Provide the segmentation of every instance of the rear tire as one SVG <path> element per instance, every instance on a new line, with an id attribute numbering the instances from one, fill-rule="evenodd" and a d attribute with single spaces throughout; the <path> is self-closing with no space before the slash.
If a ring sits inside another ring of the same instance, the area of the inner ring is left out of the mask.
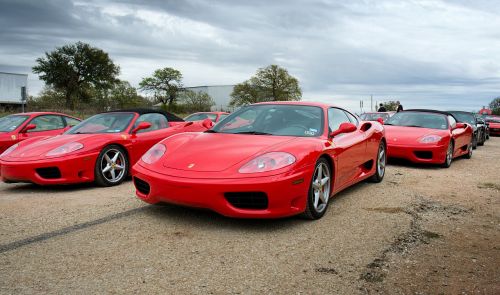
<path id="1" fill-rule="evenodd" d="M 445 168 L 449 168 L 451 165 L 453 158 L 454 144 L 451 140 L 448 146 L 447 152 L 444 163 L 443 162 L 441 166 Z"/>
<path id="2" fill-rule="evenodd" d="M 464 157 L 467 159 L 471 159 L 473 151 L 472 144 L 472 142 L 468 147 L 468 152 Z"/>
<path id="3" fill-rule="evenodd" d="M 385 175 L 385 171 L 387 158 L 387 152 L 385 142 L 381 141 L 378 148 L 377 153 L 376 165 L 375 174 L 369 178 L 369 181 L 376 183 L 378 183 L 382 181 Z"/>
<path id="4" fill-rule="evenodd" d="M 314 172 L 311 181 L 307 199 L 306 202 L 306 207 L 305 211 L 301 215 L 305 218 L 315 220 L 323 217 L 328 207 L 328 203 L 331 191 L 332 177 L 331 167 L 328 162 L 324 158 L 320 158 L 316 163 Z"/>
<path id="5" fill-rule="evenodd" d="M 97 184 L 104 187 L 117 185 L 123 182 L 128 175 L 129 165 L 129 161 L 126 153 L 124 149 L 117 145 L 109 145 L 102 149 L 96 161 L 94 172 L 96 185 Z"/>
<path id="6" fill-rule="evenodd" d="M 475 135 L 473 135 L 472 144 L 472 148 L 475 149 L 477 148 L 478 142 L 477 134 Z"/>

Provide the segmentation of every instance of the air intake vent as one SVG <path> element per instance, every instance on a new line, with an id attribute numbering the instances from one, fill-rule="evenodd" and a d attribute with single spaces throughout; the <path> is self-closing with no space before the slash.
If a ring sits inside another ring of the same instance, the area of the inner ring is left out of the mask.
<path id="1" fill-rule="evenodd" d="M 36 171 L 39 176 L 46 179 L 56 179 L 61 178 L 61 174 L 60 170 L 56 167 L 48 167 L 44 168 L 37 168 Z"/>
<path id="2" fill-rule="evenodd" d="M 431 151 L 415 151 L 414 153 L 416 157 L 423 159 L 432 159 L 432 155 L 433 156 Z"/>
<path id="3" fill-rule="evenodd" d="M 141 193 L 145 195 L 148 195 L 150 192 L 150 186 L 147 182 L 140 179 L 136 177 L 134 177 L 134 183 L 137 190 Z"/>
<path id="4" fill-rule="evenodd" d="M 260 210 L 268 208 L 268 198 L 266 194 L 262 192 L 228 192 L 224 194 L 226 200 L 234 207 L 242 209 L 249 209 Z"/>

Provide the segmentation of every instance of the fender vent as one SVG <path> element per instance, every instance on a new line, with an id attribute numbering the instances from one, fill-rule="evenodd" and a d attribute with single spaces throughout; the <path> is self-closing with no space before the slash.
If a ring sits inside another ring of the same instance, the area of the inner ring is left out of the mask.
<path id="1" fill-rule="evenodd" d="M 234 207 L 242 209 L 249 209 L 260 210 L 268 208 L 268 198 L 266 193 L 262 192 L 228 192 L 224 194 L 225 199 Z"/>
<path id="2" fill-rule="evenodd" d="M 136 177 L 134 177 L 134 184 L 137 190 L 141 193 L 145 195 L 148 195 L 150 192 L 150 186 L 147 182 L 140 179 Z"/>

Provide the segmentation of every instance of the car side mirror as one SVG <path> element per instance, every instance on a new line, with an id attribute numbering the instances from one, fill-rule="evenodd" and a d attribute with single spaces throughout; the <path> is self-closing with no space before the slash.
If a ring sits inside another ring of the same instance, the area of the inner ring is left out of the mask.
<path id="1" fill-rule="evenodd" d="M 459 122 L 457 123 L 456 124 L 454 129 L 465 128 L 468 126 L 464 123 Z"/>
<path id="2" fill-rule="evenodd" d="M 152 126 L 151 123 L 147 122 L 143 122 L 139 123 L 137 127 L 136 127 L 132 130 L 131 134 L 136 134 L 138 131 L 150 128 Z"/>
<path id="3" fill-rule="evenodd" d="M 357 129 L 356 125 L 355 125 L 351 123 L 345 122 L 341 124 L 340 124 L 339 128 L 336 130 L 330 133 L 330 137 L 332 138 L 340 134 L 349 133 L 356 131 Z"/>
<path id="4" fill-rule="evenodd" d="M 30 130 L 36 129 L 36 125 L 34 124 L 27 124 L 29 125 L 25 126 L 21 132 L 24 133 Z"/>
<path id="5" fill-rule="evenodd" d="M 207 118 L 208 119 L 204 119 L 202 122 L 202 126 L 208 129 L 210 129 L 214 124 L 212 120 L 211 122 L 211 120 Z"/>
<path id="6" fill-rule="evenodd" d="M 384 125 L 384 121 L 383 118 L 379 118 L 381 117 L 377 118 L 377 121 L 382 125 Z"/>

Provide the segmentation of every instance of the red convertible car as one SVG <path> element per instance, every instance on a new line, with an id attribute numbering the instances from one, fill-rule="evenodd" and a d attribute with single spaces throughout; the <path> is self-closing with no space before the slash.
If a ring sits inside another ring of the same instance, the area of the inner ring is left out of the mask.
<path id="1" fill-rule="evenodd" d="M 80 123 L 80 119 L 63 114 L 51 112 L 30 112 L 10 115 L 0 118 L 0 154 L 4 152 L 9 147 L 21 141 L 38 136 L 52 136 L 61 134 L 76 124 Z"/>
<path id="2" fill-rule="evenodd" d="M 386 149 L 383 126 L 377 122 L 364 122 L 344 109 L 323 104 L 304 102 L 274 102 L 256 104 L 243 107 L 204 133 L 187 133 L 174 135 L 161 141 L 149 150 L 133 168 L 133 176 L 137 197 L 149 203 L 167 202 L 195 207 L 207 208 L 229 217 L 254 218 L 269 218 L 289 216 L 302 213 L 306 218 L 317 219 L 324 215 L 331 197 L 342 189 L 368 178 L 379 183 L 385 175 Z"/>
<path id="3" fill-rule="evenodd" d="M 148 149 L 161 140 L 173 134 L 188 131 L 203 131 L 209 129 L 213 124 L 210 120 L 193 122 L 186 122 L 172 114 L 163 111 L 138 109 L 132 110 L 116 111 L 98 114 L 80 123 L 63 134 L 58 136 L 38 137 L 26 140 L 10 147 L 0 155 L 0 178 L 5 182 L 30 182 L 42 185 L 78 183 L 95 181 L 98 185 L 109 186 L 120 184 L 129 173 L 129 169 Z"/>
<path id="4" fill-rule="evenodd" d="M 452 159 L 464 155 L 469 159 L 472 155 L 472 127 L 465 123 L 457 123 L 456 119 L 451 113 L 432 110 L 407 110 L 394 114 L 385 124 L 385 128 L 387 140 L 387 154 L 389 158 L 403 158 L 416 163 L 425 163 L 440 164 L 444 167 L 450 167 Z"/>
<path id="5" fill-rule="evenodd" d="M 200 120 L 209 119 L 214 122 L 218 122 L 223 119 L 229 115 L 229 113 L 225 112 L 198 112 L 190 115 L 183 119 L 186 121 L 196 121 Z"/>
<path id="6" fill-rule="evenodd" d="M 489 128 L 489 134 L 492 135 L 496 136 L 500 136 L 500 116 L 487 116 L 486 115 L 485 120 L 488 124 Z"/>

